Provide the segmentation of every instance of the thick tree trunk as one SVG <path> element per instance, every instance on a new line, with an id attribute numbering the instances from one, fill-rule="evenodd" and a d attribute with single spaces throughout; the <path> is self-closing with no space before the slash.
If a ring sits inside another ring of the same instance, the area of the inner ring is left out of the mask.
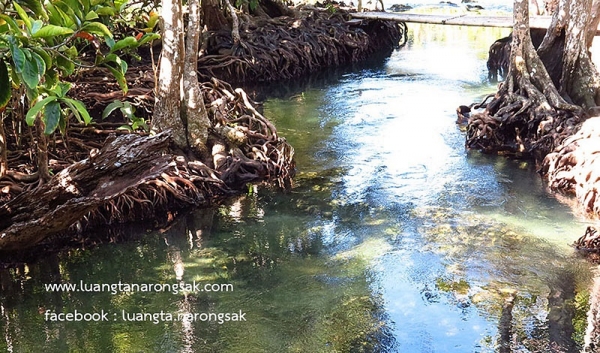
<path id="1" fill-rule="evenodd" d="M 219 0 L 202 0 L 203 23 L 206 27 L 208 31 L 216 31 L 225 30 L 229 27 L 226 19 L 221 9 L 220 5 Z"/>
<path id="2" fill-rule="evenodd" d="M 586 42 L 587 48 L 591 48 L 593 40 L 596 35 L 598 26 L 600 23 L 600 0 L 594 0 L 592 7 L 592 11 L 590 15 L 589 27 L 586 36 Z"/>
<path id="3" fill-rule="evenodd" d="M 510 62 L 506 81 L 501 86 L 494 100 L 486 105 L 486 110 L 480 114 L 476 114 L 470 119 L 467 134 L 467 147 L 481 149 L 487 152 L 508 154 L 520 157 L 532 156 L 539 162 L 566 138 L 572 134 L 582 112 L 580 107 L 569 103 L 561 96 L 545 66 L 535 50 L 530 36 L 528 2 L 524 0 L 516 0 L 514 4 L 514 24 L 512 38 Z M 551 27 L 539 50 L 547 54 L 553 52 L 553 48 L 559 35 L 555 37 L 557 27 Z M 553 25 L 562 25 L 564 12 L 559 10 L 555 15 Z M 559 59 L 559 67 L 564 67 L 564 62 Z"/>
<path id="4" fill-rule="evenodd" d="M 562 76 L 560 83 L 560 89 L 562 94 L 570 97 L 571 101 L 585 109 L 595 107 L 600 101 L 599 89 L 600 87 L 600 77 L 590 58 L 587 43 L 587 35 L 591 21 L 590 14 L 592 10 L 592 0 L 571 1 L 567 0 L 561 0 L 559 6 L 559 10 L 564 7 L 570 15 L 566 30 L 567 34 L 564 51 L 563 60 Z"/>
<path id="5" fill-rule="evenodd" d="M 184 123 L 181 117 L 181 80 L 184 58 L 184 48 L 183 17 L 181 4 L 181 0 L 162 0 L 162 51 L 160 63 L 160 72 L 158 82 L 156 89 L 154 111 L 152 119 L 152 130 L 158 132 L 170 130 L 173 140 L 178 147 L 184 150 L 188 149 L 188 143 Z"/>
<path id="6" fill-rule="evenodd" d="M 197 67 L 199 44 L 199 40 L 201 36 L 200 13 L 200 7 L 199 0 L 189 0 L 188 5 L 189 15 L 185 53 L 183 86 L 184 92 L 183 101 L 187 126 L 187 138 L 190 148 L 202 159 L 208 157 L 208 153 L 206 145 L 208 134 L 208 130 L 211 125 L 207 114 L 198 80 L 197 71 Z"/>

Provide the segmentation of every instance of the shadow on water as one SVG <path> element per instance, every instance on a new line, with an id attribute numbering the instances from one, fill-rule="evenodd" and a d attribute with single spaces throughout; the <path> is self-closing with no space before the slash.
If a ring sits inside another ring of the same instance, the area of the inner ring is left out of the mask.
<path id="1" fill-rule="evenodd" d="M 160 232 L 135 231 L 136 242 L 102 244 L 90 250 L 69 250 L 0 270 L 0 351 L 17 352 L 445 352 L 522 352 L 577 351 L 583 341 L 591 267 L 573 254 L 567 244 L 576 238 L 572 231 L 581 225 L 544 187 L 530 164 L 464 151 L 464 136 L 455 125 L 455 107 L 495 90 L 485 82 L 485 51 L 499 33 L 445 28 L 443 32 L 424 27 L 412 27 L 410 44 L 387 59 L 366 67 L 323 73 L 306 81 L 270 86 L 262 109 L 296 150 L 298 171 L 293 190 L 285 193 L 262 186 L 251 186 L 247 193 L 213 208 L 192 212 Z M 76 313 L 105 315 L 85 321 L 52 320 L 52 314 Z M 78 284 L 80 291 L 50 290 L 46 284 Z M 128 284 L 146 285 L 146 290 L 126 291 Z M 194 283 L 218 287 L 185 288 Z"/>

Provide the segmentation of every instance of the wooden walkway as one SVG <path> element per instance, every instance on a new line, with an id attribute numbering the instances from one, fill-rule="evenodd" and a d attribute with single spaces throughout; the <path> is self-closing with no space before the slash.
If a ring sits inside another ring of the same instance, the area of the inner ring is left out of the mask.
<path id="1" fill-rule="evenodd" d="M 379 12 L 361 12 L 359 13 L 351 13 L 352 17 L 358 19 L 372 19 L 389 20 L 399 22 L 423 23 L 430 24 L 453 25 L 468 26 L 491 27 L 496 27 L 513 28 L 513 20 L 512 16 L 483 16 L 466 14 L 460 15 L 433 15 L 419 14 L 401 13 Z M 551 20 L 551 16 L 534 16 L 530 18 L 530 28 L 541 28 L 545 29 L 549 27 Z"/>

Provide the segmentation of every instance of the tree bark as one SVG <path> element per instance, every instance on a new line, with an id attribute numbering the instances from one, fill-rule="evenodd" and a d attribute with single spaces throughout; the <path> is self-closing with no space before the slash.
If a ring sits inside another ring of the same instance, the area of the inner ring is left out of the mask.
<path id="1" fill-rule="evenodd" d="M 563 95 L 567 95 L 574 103 L 586 109 L 596 106 L 600 101 L 600 97 L 598 93 L 600 86 L 600 77 L 591 60 L 589 55 L 587 43 L 587 36 L 591 23 L 590 14 L 592 10 L 592 0 L 571 1 L 567 0 L 561 0 L 559 4 L 559 10 L 564 7 L 570 15 L 566 29 L 567 33 L 563 57 L 563 62 L 562 75 L 560 83 L 560 90 Z"/>
<path id="2" fill-rule="evenodd" d="M 221 7 L 218 0 L 202 0 L 201 4 L 202 8 L 203 16 L 203 23 L 208 31 L 217 31 L 224 30 L 228 29 L 228 25 L 227 20 L 222 12 Z"/>
<path id="3" fill-rule="evenodd" d="M 131 134 L 122 136 L 106 143 L 104 148 L 96 155 L 76 163 L 60 172 L 48 183 L 29 192 L 25 192 L 0 207 L 0 250 L 6 250 L 31 247 L 50 235 L 63 232 L 80 220 L 91 217 L 90 212 L 101 208 L 114 206 L 113 201 L 130 192 L 135 199 L 147 198 L 138 193 L 141 184 L 159 179 L 175 166 L 169 166 L 176 158 L 168 153 L 169 135 L 161 134 L 154 137 L 141 137 Z M 124 217 L 125 212 L 152 212 L 155 206 L 152 201 L 141 201 L 142 208 L 125 203 L 123 198 L 117 207 L 111 209 L 114 214 L 106 219 L 107 224 L 114 218 Z"/>
<path id="4" fill-rule="evenodd" d="M 240 41 L 239 26 L 239 20 L 235 9 L 231 4 L 229 0 L 224 0 L 232 19 L 232 26 L 231 33 L 233 41 L 233 46 L 235 46 L 239 45 Z"/>
<path id="5" fill-rule="evenodd" d="M 0 108 L 0 179 L 5 176 L 8 170 L 7 146 L 7 142 L 4 127 L 4 110 Z"/>
<path id="6" fill-rule="evenodd" d="M 187 136 L 183 120 L 181 116 L 181 78 L 184 60 L 184 50 L 183 17 L 181 0 L 162 0 L 162 51 L 160 63 L 160 73 L 156 89 L 154 111 L 152 119 L 152 131 L 158 132 L 170 130 L 174 143 L 183 150 L 187 150 L 188 146 Z"/>
<path id="7" fill-rule="evenodd" d="M 208 157 L 208 151 L 206 145 L 208 134 L 208 130 L 211 125 L 207 113 L 198 80 L 197 71 L 197 66 L 199 46 L 199 41 L 201 36 L 200 13 L 200 5 L 199 0 L 189 0 L 188 5 L 189 14 L 184 66 L 184 75 L 183 84 L 184 92 L 183 101 L 187 126 L 187 138 L 190 148 L 203 160 Z"/>
<path id="8" fill-rule="evenodd" d="M 41 180 L 46 181 L 50 179 L 50 176 L 48 164 L 48 137 L 44 133 L 44 124 L 41 118 L 38 116 L 35 120 L 34 128 L 37 135 L 37 149 L 36 153 L 37 157 L 37 161 L 38 175 Z"/>

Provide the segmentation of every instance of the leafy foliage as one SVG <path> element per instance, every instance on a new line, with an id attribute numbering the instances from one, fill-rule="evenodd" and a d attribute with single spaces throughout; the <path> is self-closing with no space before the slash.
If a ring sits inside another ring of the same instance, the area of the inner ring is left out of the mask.
<path id="1" fill-rule="evenodd" d="M 143 26 L 151 25 L 136 37 L 129 36 L 116 40 L 112 30 L 127 10 L 127 0 L 51 0 L 43 3 L 33 0 L 17 0 L 10 3 L 5 2 L 3 11 L 0 15 L 0 108 L 7 105 L 11 96 L 11 85 L 17 87 L 23 84 L 30 108 L 25 121 L 31 126 L 39 116 L 44 124 L 44 132 L 51 135 L 58 127 L 62 130 L 67 126 L 66 118 L 72 114 L 79 122 L 89 123 L 91 119 L 83 103 L 65 96 L 71 86 L 63 82 L 64 77 L 73 74 L 77 67 L 104 66 L 110 71 L 123 91 L 127 93 L 127 83 L 125 77 L 128 67 L 127 63 L 121 56 L 132 52 L 140 46 L 158 38 L 158 34 L 152 33 L 158 16 L 149 18 Z M 84 61 L 83 53 L 92 50 L 93 63 Z M 104 44 L 109 50 L 99 50 Z"/>
<path id="2" fill-rule="evenodd" d="M 144 119 L 136 116 L 135 113 L 135 107 L 129 102 L 124 102 L 119 100 L 115 100 L 105 108 L 102 115 L 102 119 L 105 119 L 107 117 L 117 109 L 119 109 L 123 115 L 125 117 L 130 121 L 130 125 L 124 125 L 118 128 L 130 131 L 134 131 L 140 129 L 140 128 L 147 132 L 149 128 Z"/>

